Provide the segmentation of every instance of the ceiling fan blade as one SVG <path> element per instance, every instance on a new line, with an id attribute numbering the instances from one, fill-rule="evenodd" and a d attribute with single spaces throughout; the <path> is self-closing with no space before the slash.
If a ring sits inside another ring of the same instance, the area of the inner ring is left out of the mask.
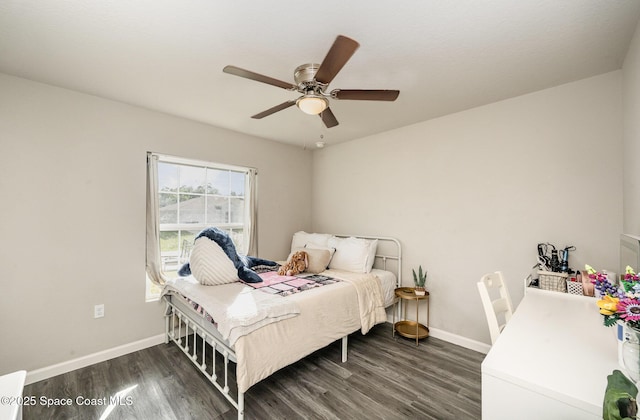
<path id="1" fill-rule="evenodd" d="M 318 70 L 315 76 L 316 80 L 324 84 L 329 84 L 355 52 L 359 46 L 359 43 L 354 40 L 341 35 L 339 35 L 325 57 Z"/>
<path id="2" fill-rule="evenodd" d="M 295 100 L 291 100 L 275 106 L 262 112 L 252 116 L 251 118 L 256 119 L 260 119 L 287 108 L 295 104 L 296 102 Z"/>
<path id="3" fill-rule="evenodd" d="M 331 96 L 340 100 L 363 100 L 386 101 L 395 101 L 399 95 L 399 90 L 341 90 L 337 89 L 331 92 Z"/>
<path id="4" fill-rule="evenodd" d="M 290 90 L 294 90 L 297 88 L 295 85 L 253 72 L 233 66 L 229 65 L 223 68 L 223 72 L 245 78 L 264 83 L 275 86 L 285 89 Z"/>
<path id="5" fill-rule="evenodd" d="M 331 128 L 338 125 L 339 124 L 335 116 L 331 110 L 330 108 L 326 108 L 323 112 L 319 114 L 323 122 L 327 128 Z"/>

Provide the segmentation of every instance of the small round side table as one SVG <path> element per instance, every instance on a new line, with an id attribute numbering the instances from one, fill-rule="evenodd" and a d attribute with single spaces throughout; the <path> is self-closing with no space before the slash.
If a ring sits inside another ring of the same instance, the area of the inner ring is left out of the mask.
<path id="1" fill-rule="evenodd" d="M 417 340 L 415 345 L 419 345 L 419 340 L 425 338 L 429 335 L 429 291 L 422 295 L 417 295 L 414 288 L 406 287 L 395 288 L 395 297 L 393 315 L 393 337 L 396 332 L 401 336 Z M 419 323 L 419 305 L 423 300 L 427 305 L 427 321 L 426 325 Z M 408 301 L 416 301 L 416 321 L 407 320 L 407 311 Z M 403 320 L 396 321 L 396 305 L 398 302 L 404 310 Z"/>

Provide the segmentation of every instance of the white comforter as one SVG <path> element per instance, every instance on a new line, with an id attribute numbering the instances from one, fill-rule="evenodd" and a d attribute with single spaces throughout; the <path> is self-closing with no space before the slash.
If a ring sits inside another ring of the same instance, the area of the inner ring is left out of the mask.
<path id="1" fill-rule="evenodd" d="M 294 294 L 286 297 L 274 296 L 258 290 L 251 290 L 252 294 L 257 293 L 283 302 L 287 305 L 293 305 L 299 309 L 299 313 L 278 322 L 272 321 L 236 338 L 234 346 L 237 360 L 237 384 L 239 392 L 245 392 L 253 385 L 276 371 L 341 338 L 358 330 L 365 334 L 373 325 L 386 321 L 386 317 L 379 279 L 371 274 L 358 274 L 335 270 L 328 270 L 321 273 L 344 281 Z M 216 315 L 221 309 L 212 309 L 211 313 L 203 303 L 191 295 L 194 290 L 206 291 L 216 301 L 222 300 L 222 294 L 217 291 L 220 286 L 199 286 L 194 278 L 188 288 L 180 287 L 181 293 L 173 282 L 168 284 L 167 290 L 173 289 L 201 304 L 218 323 L 218 329 L 223 333 Z M 239 283 L 228 285 L 230 289 L 243 289 L 247 287 Z"/>
<path id="2" fill-rule="evenodd" d="M 234 346 L 238 362 L 236 370 L 238 390 L 243 393 L 256 383 L 282 368 L 343 337 L 360 329 L 364 335 L 374 324 L 386 321 L 386 317 L 378 278 L 369 274 L 356 274 L 340 271 L 332 270 L 321 273 L 344 281 L 295 294 L 284 298 L 294 301 L 300 308 L 300 315 L 280 322 L 270 324 L 254 331 L 250 334 L 239 338 Z"/>
<path id="3" fill-rule="evenodd" d="M 183 278 L 172 279 L 167 282 L 162 294 L 176 292 L 198 303 L 217 322 L 217 328 L 223 338 L 233 345 L 239 337 L 246 335 L 265 325 L 296 316 L 300 313 L 300 309 L 294 301 L 262 292 L 238 282 L 223 285 L 209 286 L 200 284 L 193 276 Z"/>
<path id="4" fill-rule="evenodd" d="M 338 278 L 349 283 L 355 287 L 358 299 L 358 303 L 362 334 L 366 334 L 374 325 L 386 321 L 386 314 L 384 306 L 384 300 L 382 294 L 382 290 L 379 279 L 375 275 L 368 273 L 369 274 L 356 273 L 334 270 L 327 270 L 322 274 L 331 277 Z"/>

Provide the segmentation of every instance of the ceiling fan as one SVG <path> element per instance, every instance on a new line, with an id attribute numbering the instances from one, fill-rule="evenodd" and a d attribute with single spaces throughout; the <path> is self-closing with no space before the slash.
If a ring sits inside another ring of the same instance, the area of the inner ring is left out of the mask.
<path id="1" fill-rule="evenodd" d="M 295 84 L 289 83 L 230 65 L 224 67 L 223 72 L 257 81 L 292 91 L 297 91 L 303 95 L 295 100 L 290 100 L 252 116 L 251 118 L 260 119 L 287 108 L 295 104 L 304 112 L 311 115 L 319 115 L 325 125 L 330 128 L 338 125 L 338 121 L 329 107 L 329 99 L 346 100 L 394 101 L 399 95 L 399 90 L 353 90 L 335 89 L 326 94 L 326 88 L 359 47 L 359 42 L 339 34 L 321 64 L 309 63 L 298 66 L 294 72 Z"/>

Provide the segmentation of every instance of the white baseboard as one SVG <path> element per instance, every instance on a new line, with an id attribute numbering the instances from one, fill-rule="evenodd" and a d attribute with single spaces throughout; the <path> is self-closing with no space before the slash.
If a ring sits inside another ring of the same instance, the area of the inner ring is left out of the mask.
<path id="1" fill-rule="evenodd" d="M 490 351 L 491 346 L 485 343 L 474 340 L 461 336 L 442 330 L 437 329 L 435 328 L 429 327 L 429 336 L 443 340 L 469 349 L 482 353 L 486 354 Z M 387 317 L 387 322 L 390 323 L 392 322 L 390 314 Z"/>
<path id="2" fill-rule="evenodd" d="M 433 337 L 461 346 L 484 354 L 488 353 L 491 347 L 490 345 L 485 343 L 474 340 L 461 336 L 442 330 L 437 329 L 430 327 L 429 330 L 429 335 Z"/>
<path id="3" fill-rule="evenodd" d="M 28 372 L 25 381 L 26 385 L 33 383 L 88 366 L 124 355 L 163 343 L 165 342 L 165 334 L 161 334 L 151 337 L 102 351 L 53 365 Z"/>

